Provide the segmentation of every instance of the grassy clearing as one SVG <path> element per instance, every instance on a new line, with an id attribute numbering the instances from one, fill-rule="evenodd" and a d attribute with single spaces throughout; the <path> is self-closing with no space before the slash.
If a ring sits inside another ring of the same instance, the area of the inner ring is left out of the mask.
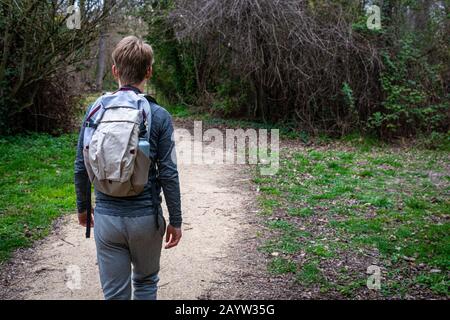
<path id="1" fill-rule="evenodd" d="M 282 148 L 279 173 L 274 177 L 254 176 L 260 191 L 259 200 L 266 224 L 265 242 L 260 249 L 272 257 L 268 269 L 273 275 L 286 274 L 305 290 L 323 294 L 327 292 L 332 296 L 356 297 L 373 296 L 374 292 L 366 288 L 367 268 L 371 265 L 378 265 L 382 271 L 382 288 L 375 296 L 388 297 L 448 297 L 450 254 L 450 203 L 449 199 L 450 183 L 450 160 L 447 152 L 388 147 L 365 141 L 337 142 L 328 141 L 326 145 L 319 146 Z"/>
<path id="2" fill-rule="evenodd" d="M 0 138 L 0 262 L 5 261 L 14 249 L 30 245 L 35 240 L 47 235 L 53 220 L 62 214 L 75 210 L 75 195 L 73 183 L 73 165 L 75 157 L 77 138 L 74 134 L 56 137 L 37 135 Z"/>

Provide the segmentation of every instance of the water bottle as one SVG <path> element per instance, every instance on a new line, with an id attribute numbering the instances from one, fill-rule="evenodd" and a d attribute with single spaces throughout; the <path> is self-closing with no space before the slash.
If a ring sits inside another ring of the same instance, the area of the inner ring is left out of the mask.
<path id="1" fill-rule="evenodd" d="M 141 152 L 143 152 L 149 159 L 150 155 L 150 146 L 149 141 L 145 138 L 139 138 L 139 141 L 138 146 Z"/>

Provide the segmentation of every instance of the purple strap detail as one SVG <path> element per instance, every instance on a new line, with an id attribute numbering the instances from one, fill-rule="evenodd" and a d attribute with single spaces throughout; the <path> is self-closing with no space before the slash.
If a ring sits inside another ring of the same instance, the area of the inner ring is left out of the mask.
<path id="1" fill-rule="evenodd" d="M 92 110 L 86 119 L 86 122 L 90 120 L 93 115 L 100 109 L 101 105 L 99 105 L 95 108 L 93 109 L 95 110 Z"/>

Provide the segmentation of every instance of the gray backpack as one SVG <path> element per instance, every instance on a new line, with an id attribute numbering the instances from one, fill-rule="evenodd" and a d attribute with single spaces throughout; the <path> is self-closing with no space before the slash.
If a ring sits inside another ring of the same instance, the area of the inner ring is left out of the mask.
<path id="1" fill-rule="evenodd" d="M 97 190 L 110 196 L 119 197 L 133 196 L 141 193 L 148 181 L 149 170 L 151 163 L 149 156 L 149 141 L 151 118 L 151 110 L 149 102 L 144 95 L 137 94 L 132 90 L 123 89 L 114 93 L 101 96 L 92 106 L 86 118 L 83 145 L 83 151 L 84 161 L 90 180 Z"/>

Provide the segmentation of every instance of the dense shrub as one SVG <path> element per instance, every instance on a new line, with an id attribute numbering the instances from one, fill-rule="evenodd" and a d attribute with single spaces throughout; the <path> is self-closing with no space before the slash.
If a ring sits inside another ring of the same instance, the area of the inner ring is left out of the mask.
<path id="1" fill-rule="evenodd" d="M 380 131 L 386 136 L 402 134 L 415 134 L 419 132 L 429 132 L 447 130 L 450 110 L 449 96 L 442 84 L 437 66 L 431 66 L 423 56 L 420 50 L 413 46 L 412 39 L 402 40 L 399 52 L 394 57 L 386 52 L 383 56 L 385 69 L 381 74 L 382 88 L 385 95 L 379 111 L 374 112 L 370 119 L 370 125 Z"/>
<path id="2" fill-rule="evenodd" d="M 368 30 L 365 8 L 374 1 L 313 1 L 229 0 L 174 0 L 165 2 L 161 11 L 161 2 L 151 2 L 143 13 L 150 27 L 148 39 L 154 44 L 159 61 L 155 67 L 155 83 L 158 89 L 176 100 L 202 105 L 208 112 L 229 116 L 238 116 L 283 124 L 311 132 L 324 132 L 342 135 L 355 130 L 372 132 L 387 137 L 437 131 L 446 132 L 449 128 L 448 86 L 449 78 L 449 50 L 446 35 L 449 30 L 447 1 L 439 1 L 434 4 L 426 0 L 413 2 L 404 0 L 382 1 L 382 30 Z"/>

